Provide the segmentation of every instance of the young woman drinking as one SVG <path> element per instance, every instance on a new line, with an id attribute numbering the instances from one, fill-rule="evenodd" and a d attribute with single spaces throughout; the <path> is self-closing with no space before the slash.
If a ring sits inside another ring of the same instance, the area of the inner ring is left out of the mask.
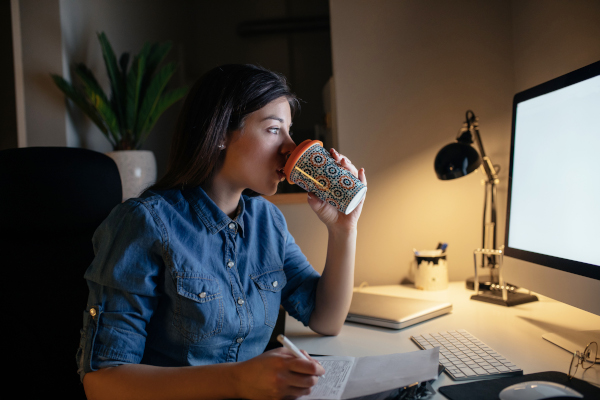
<path id="1" fill-rule="evenodd" d="M 346 216 L 309 193 L 307 202 L 328 229 L 327 255 L 322 276 L 313 269 L 290 234 L 281 211 L 257 194 L 274 195 L 287 157 L 295 147 L 290 131 L 293 117 L 300 105 L 281 75 L 250 65 L 228 65 L 212 69 L 195 84 L 186 100 L 174 134 L 167 174 L 139 197 L 118 205 L 95 232 L 93 241 L 96 257 L 84 275 L 90 290 L 77 358 L 79 371 L 88 399 L 221 399 L 228 398 L 271 399 L 294 398 L 307 394 L 325 371 L 315 359 L 301 360 L 284 347 L 264 352 L 276 321 L 280 303 L 291 316 L 321 335 L 338 335 L 345 320 L 352 294 L 357 224 L 363 204 Z M 366 184 L 364 169 L 358 171 L 347 159 L 332 150 L 332 156 Z"/>

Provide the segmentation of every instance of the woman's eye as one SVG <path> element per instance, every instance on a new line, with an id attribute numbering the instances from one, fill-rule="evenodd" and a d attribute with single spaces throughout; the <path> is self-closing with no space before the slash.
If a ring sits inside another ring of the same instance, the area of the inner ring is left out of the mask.
<path id="1" fill-rule="evenodd" d="M 278 134 L 280 129 L 280 128 L 275 127 L 273 128 L 269 128 L 268 131 L 274 134 Z"/>

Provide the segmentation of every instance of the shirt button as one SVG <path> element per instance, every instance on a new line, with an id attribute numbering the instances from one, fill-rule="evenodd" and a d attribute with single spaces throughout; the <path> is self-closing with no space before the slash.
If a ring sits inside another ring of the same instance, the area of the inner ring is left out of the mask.
<path id="1" fill-rule="evenodd" d="M 232 224 L 231 222 L 228 226 L 231 230 L 235 230 L 236 226 L 236 224 L 232 222 Z"/>
<path id="2" fill-rule="evenodd" d="M 237 302 L 239 305 L 243 305 L 244 304 L 244 300 L 240 298 L 239 298 Z"/>
<path id="3" fill-rule="evenodd" d="M 229 261 L 227 264 L 227 268 L 228 267 L 230 268 L 234 266 L 234 262 L 233 261 Z"/>
<path id="4" fill-rule="evenodd" d="M 207 294 L 206 292 L 201 292 L 199 295 L 200 298 L 205 298 Z"/>
<path id="5" fill-rule="evenodd" d="M 274 281 L 272 284 L 273 287 L 277 287 L 278 285 L 278 281 Z"/>
<path id="6" fill-rule="evenodd" d="M 97 313 L 95 308 L 91 308 L 89 312 L 92 317 L 95 317 Z"/>
<path id="7" fill-rule="evenodd" d="M 244 339 L 242 338 L 237 338 L 236 342 L 238 343 L 242 343 Z"/>

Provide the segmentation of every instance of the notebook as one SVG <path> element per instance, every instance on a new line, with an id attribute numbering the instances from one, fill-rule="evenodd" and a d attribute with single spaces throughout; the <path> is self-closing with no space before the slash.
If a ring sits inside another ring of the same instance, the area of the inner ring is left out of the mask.
<path id="1" fill-rule="evenodd" d="M 372 325 L 395 329 L 402 329 L 415 324 L 449 313 L 452 309 L 452 303 L 425 300 L 367 293 L 354 291 L 352 300 L 349 312 L 346 321 Z"/>

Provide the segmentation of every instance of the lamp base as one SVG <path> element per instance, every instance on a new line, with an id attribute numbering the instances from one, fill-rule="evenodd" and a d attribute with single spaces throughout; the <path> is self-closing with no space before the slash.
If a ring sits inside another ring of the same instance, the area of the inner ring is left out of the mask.
<path id="1" fill-rule="evenodd" d="M 509 307 L 517 305 L 531 302 L 538 301 L 538 299 L 535 295 L 531 295 L 526 293 L 522 293 L 508 292 L 506 302 L 502 297 L 502 292 L 499 290 L 485 290 L 471 296 L 471 300 L 475 300 Z"/>

